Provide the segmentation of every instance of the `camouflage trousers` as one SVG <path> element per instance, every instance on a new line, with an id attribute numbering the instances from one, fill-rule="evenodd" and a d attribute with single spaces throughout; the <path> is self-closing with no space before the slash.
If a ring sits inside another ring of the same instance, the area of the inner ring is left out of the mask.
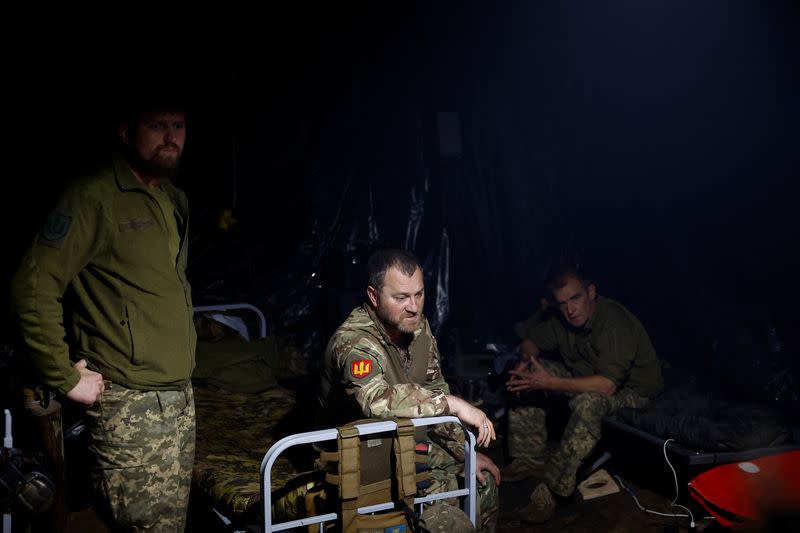
<path id="1" fill-rule="evenodd" d="M 436 444 L 432 444 L 429 459 L 431 486 L 426 490 L 426 494 L 456 490 L 463 486 L 463 463 L 458 461 Z M 499 502 L 498 488 L 491 474 L 485 472 L 487 484 L 484 486 L 477 482 L 477 530 L 483 532 L 494 532 L 496 524 Z M 456 500 L 442 500 L 443 504 L 447 504 L 451 508 L 460 506 Z M 457 532 L 451 527 L 447 529 L 451 533 Z M 446 513 L 446 508 L 442 507 L 443 513 Z M 437 531 L 442 528 L 431 530 Z"/>
<path id="2" fill-rule="evenodd" d="M 570 416 L 562 438 L 555 452 L 545 460 L 544 481 L 553 493 L 564 497 L 570 496 L 575 490 L 577 469 L 589 455 L 601 437 L 601 419 L 623 407 L 638 408 L 644 407 L 649 400 L 628 389 L 623 388 L 610 397 L 594 392 L 580 393 L 555 393 L 554 396 L 563 398 L 569 401 Z M 536 391 L 523 395 L 521 403 L 525 403 L 509 411 L 508 428 L 509 455 L 513 457 L 530 457 L 535 458 L 544 456 L 547 442 L 546 411 L 540 406 L 546 393 Z M 562 363 L 541 359 L 540 363 L 552 374 L 559 377 L 574 377 Z"/>
<path id="3" fill-rule="evenodd" d="M 87 411 L 91 442 L 89 450 L 92 457 L 92 482 L 99 514 L 108 521 L 112 531 L 184 532 L 195 447 L 195 418 L 193 392 L 190 382 L 182 391 L 140 391 L 125 388 L 115 383 L 106 382 L 106 390 L 92 408 Z"/>

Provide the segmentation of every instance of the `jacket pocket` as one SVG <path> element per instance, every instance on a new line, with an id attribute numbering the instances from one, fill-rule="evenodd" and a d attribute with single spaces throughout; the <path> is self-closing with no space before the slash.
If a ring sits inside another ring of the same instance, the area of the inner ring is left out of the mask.
<path id="1" fill-rule="evenodd" d="M 131 303 L 127 303 L 125 307 L 127 325 L 128 329 L 130 350 L 129 356 L 132 364 L 141 364 L 146 357 L 147 349 L 146 337 L 143 330 L 141 322 L 141 318 L 135 305 Z"/>

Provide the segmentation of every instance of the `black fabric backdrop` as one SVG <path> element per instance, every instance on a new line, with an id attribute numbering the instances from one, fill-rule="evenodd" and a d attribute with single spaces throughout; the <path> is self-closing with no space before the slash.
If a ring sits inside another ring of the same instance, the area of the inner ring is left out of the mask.
<path id="1" fill-rule="evenodd" d="M 600 292 L 624 303 L 641 317 L 663 355 L 713 373 L 736 351 L 744 375 L 776 353 L 798 353 L 793 324 L 798 320 L 796 183 L 798 164 L 797 10 L 788 2 L 625 2 L 407 3 L 390 9 L 383 5 L 329 6 L 271 14 L 265 26 L 239 13 L 231 37 L 177 35 L 181 48 L 116 48 L 124 69 L 100 57 L 91 40 L 64 40 L 52 35 L 44 53 L 18 59 L 10 83 L 27 105 L 17 107 L 25 126 L 16 155 L 25 163 L 6 201 L 8 250 L 3 273 L 6 281 L 67 176 L 87 157 L 108 147 L 106 121 L 119 96 L 143 86 L 183 89 L 189 99 L 192 121 L 181 181 L 193 204 L 192 278 L 198 301 L 242 297 L 266 307 L 275 326 L 291 331 L 300 316 L 313 316 L 322 337 L 341 312 L 319 302 L 334 294 L 342 306 L 361 297 L 363 259 L 369 249 L 383 244 L 401 246 L 408 242 L 410 213 L 422 214 L 415 250 L 434 269 L 439 263 L 443 228 L 449 237 L 448 325 L 473 341 L 512 340 L 510 324 L 530 311 L 546 270 L 564 259 L 579 260 L 595 274 Z M 229 208 L 240 222 L 225 232 L 216 227 L 217 214 Z M 779 334 L 781 350 L 769 349 L 770 327 Z"/>

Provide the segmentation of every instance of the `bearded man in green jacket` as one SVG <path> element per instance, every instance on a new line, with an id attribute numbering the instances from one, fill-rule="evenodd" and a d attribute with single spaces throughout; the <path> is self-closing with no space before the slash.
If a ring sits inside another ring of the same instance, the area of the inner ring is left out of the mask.
<path id="1" fill-rule="evenodd" d="M 97 509 L 113 531 L 130 530 L 184 531 L 195 445 L 194 406 L 190 378 L 194 365 L 196 334 L 193 326 L 191 293 L 185 272 L 187 260 L 188 207 L 185 194 L 170 182 L 178 167 L 186 139 L 185 112 L 171 101 L 166 105 L 139 105 L 119 121 L 119 149 L 106 164 L 71 184 L 61 197 L 21 262 L 11 286 L 12 313 L 16 329 L 42 380 L 49 387 L 87 408 L 93 483 Z"/>

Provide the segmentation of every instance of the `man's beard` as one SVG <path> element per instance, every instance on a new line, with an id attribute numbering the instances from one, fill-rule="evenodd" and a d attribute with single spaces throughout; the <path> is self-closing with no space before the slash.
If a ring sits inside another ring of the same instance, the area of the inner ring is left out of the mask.
<path id="1" fill-rule="evenodd" d="M 135 151 L 131 150 L 130 156 L 132 166 L 144 175 L 160 178 L 172 178 L 178 174 L 180 158 L 181 153 L 179 149 L 174 158 L 167 158 L 161 157 L 161 149 L 156 151 L 153 157 L 149 159 L 145 159 L 139 156 Z"/>
<path id="2" fill-rule="evenodd" d="M 414 317 L 412 321 L 404 320 L 403 319 L 397 320 L 390 316 L 384 311 L 380 309 L 375 309 L 379 319 L 387 330 L 395 330 L 405 334 L 412 334 L 419 328 L 420 322 L 420 316 L 419 314 Z"/>
<path id="3" fill-rule="evenodd" d="M 402 333 L 408 334 L 412 334 L 419 328 L 420 320 L 419 314 L 410 320 L 401 320 L 397 325 L 396 323 L 396 328 Z"/>

